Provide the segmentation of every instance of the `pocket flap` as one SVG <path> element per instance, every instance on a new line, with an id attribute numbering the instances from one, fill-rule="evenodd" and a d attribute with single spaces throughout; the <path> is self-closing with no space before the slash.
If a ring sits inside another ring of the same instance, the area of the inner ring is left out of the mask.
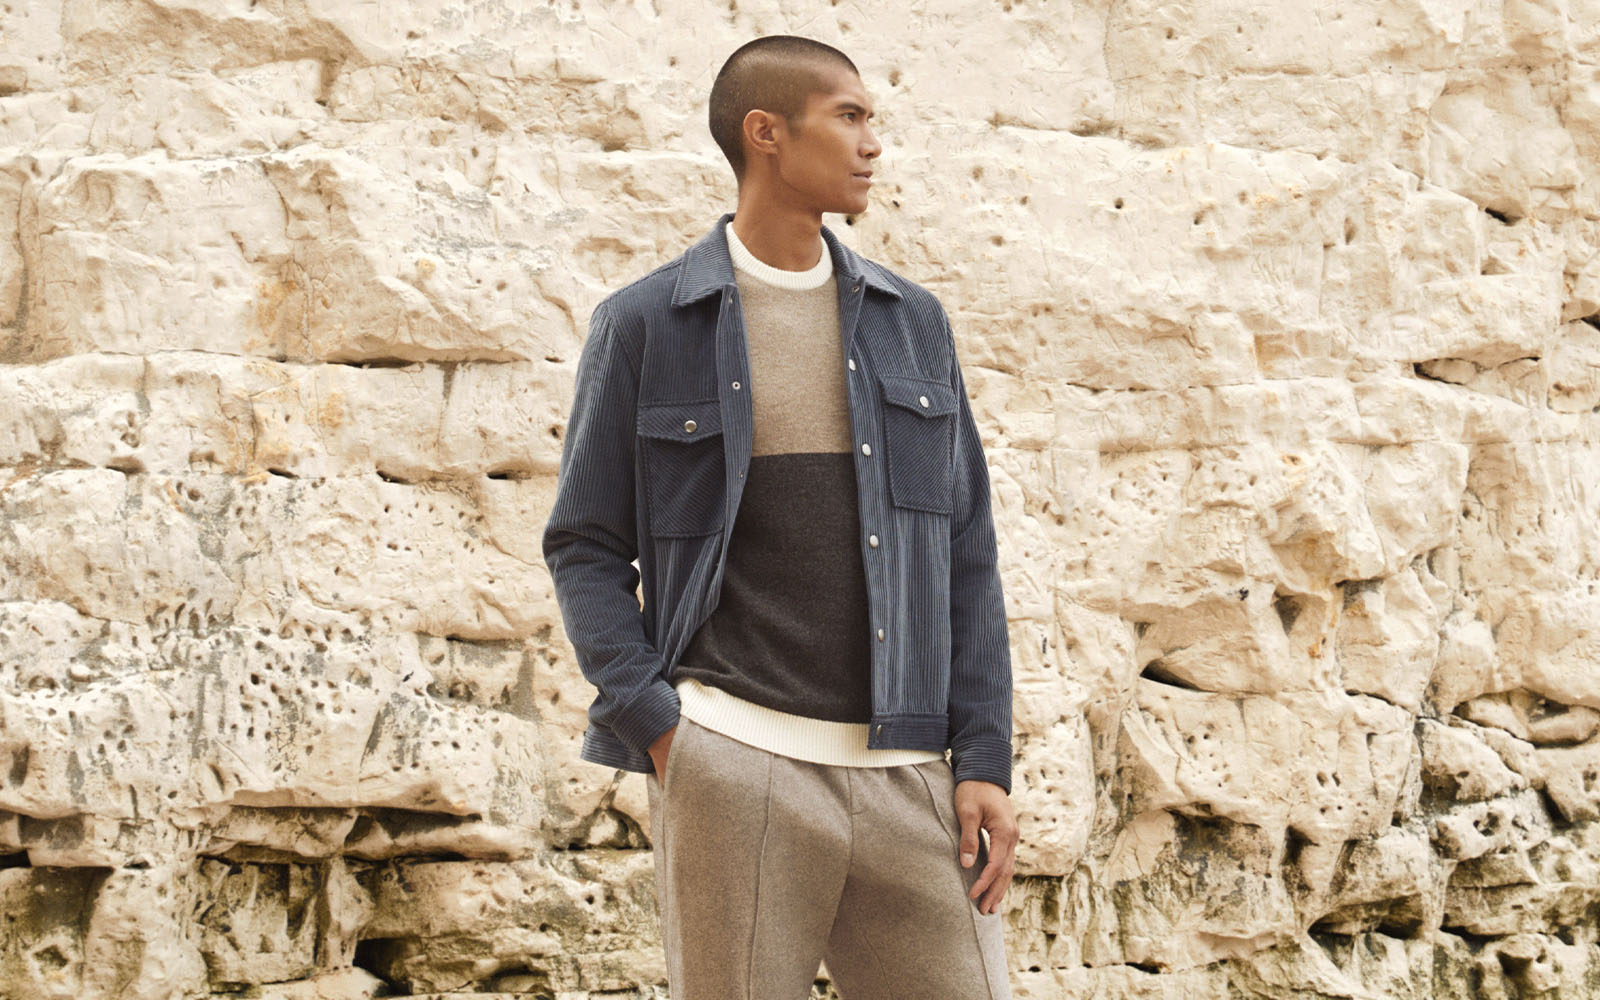
<path id="1" fill-rule="evenodd" d="M 935 380 L 903 375 L 881 375 L 880 380 L 885 401 L 924 416 L 946 415 L 956 411 L 956 393 L 949 385 Z"/>
<path id="2" fill-rule="evenodd" d="M 722 433 L 719 401 L 713 399 L 696 402 L 680 402 L 644 405 L 639 408 L 637 419 L 637 434 L 646 437 L 691 442 Z"/>

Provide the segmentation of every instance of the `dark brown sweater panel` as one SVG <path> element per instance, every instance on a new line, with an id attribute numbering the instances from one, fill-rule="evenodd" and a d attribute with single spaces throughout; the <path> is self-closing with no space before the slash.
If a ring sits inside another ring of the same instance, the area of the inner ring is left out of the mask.
<path id="1" fill-rule="evenodd" d="M 754 423 L 753 455 L 731 537 L 718 606 L 690 641 L 673 677 L 689 676 L 757 704 L 811 718 L 862 723 L 871 720 L 870 644 L 867 591 L 860 549 L 858 505 L 835 277 L 807 291 L 779 288 L 736 271 L 746 326 Z"/>

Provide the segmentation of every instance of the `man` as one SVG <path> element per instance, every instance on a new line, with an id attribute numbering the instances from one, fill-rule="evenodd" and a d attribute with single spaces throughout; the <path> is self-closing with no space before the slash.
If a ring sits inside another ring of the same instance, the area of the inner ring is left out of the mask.
<path id="1" fill-rule="evenodd" d="M 999 904 L 1013 874 L 1017 829 L 1011 802 L 1011 671 L 985 463 L 944 309 L 928 291 L 849 250 L 822 223 L 823 214 L 864 212 L 880 147 L 869 122 L 874 110 L 853 63 L 835 48 L 796 36 L 765 36 L 731 54 L 710 91 L 710 129 L 738 178 L 738 206 L 684 254 L 603 300 L 592 315 L 543 551 L 583 674 L 597 687 L 581 758 L 646 774 L 664 944 L 674 1000 L 802 1000 L 823 961 L 846 1000 L 1009 998 Z"/>

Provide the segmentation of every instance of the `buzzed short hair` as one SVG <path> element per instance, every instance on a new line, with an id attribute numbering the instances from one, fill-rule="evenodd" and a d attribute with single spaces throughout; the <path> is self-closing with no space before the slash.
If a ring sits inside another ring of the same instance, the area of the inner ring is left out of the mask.
<path id="1" fill-rule="evenodd" d="M 740 181 L 746 168 L 741 126 L 749 110 L 759 109 L 782 117 L 789 124 L 803 111 L 808 96 L 825 88 L 824 69 L 841 66 L 860 76 L 855 64 L 841 51 L 820 41 L 793 35 L 769 35 L 752 40 L 731 53 L 714 80 L 709 99 L 709 123 L 712 136 L 725 155 Z"/>

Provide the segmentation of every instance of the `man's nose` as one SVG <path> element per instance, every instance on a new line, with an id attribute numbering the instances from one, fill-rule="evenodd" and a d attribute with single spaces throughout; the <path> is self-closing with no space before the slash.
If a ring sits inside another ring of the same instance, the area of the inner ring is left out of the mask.
<path id="1" fill-rule="evenodd" d="M 871 158 L 875 158 L 881 154 L 882 148 L 870 126 L 868 126 L 863 144 L 861 148 L 861 153 L 864 157 Z"/>

